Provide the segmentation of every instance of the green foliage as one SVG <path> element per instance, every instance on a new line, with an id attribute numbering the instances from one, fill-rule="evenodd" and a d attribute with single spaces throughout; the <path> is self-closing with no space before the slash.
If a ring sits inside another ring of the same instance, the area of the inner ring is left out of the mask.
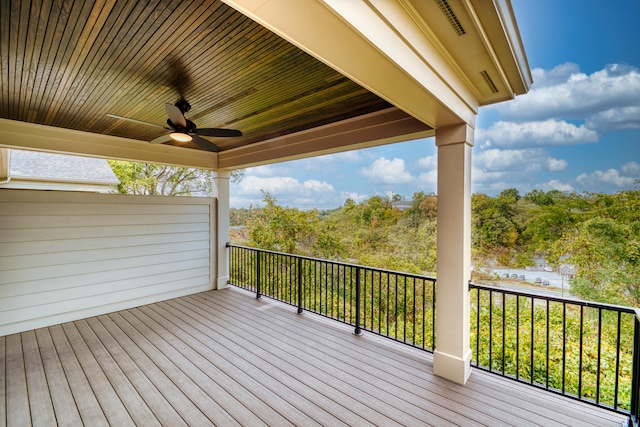
<path id="1" fill-rule="evenodd" d="M 565 257 L 564 262 L 573 265 L 576 270 L 576 278 L 572 283 L 572 293 L 585 299 L 632 306 L 640 306 L 640 191 L 627 191 L 612 195 L 589 195 L 592 209 L 583 214 L 583 220 L 572 229 L 567 230 L 555 244 L 555 260 Z"/>
<path id="2" fill-rule="evenodd" d="M 471 339 L 474 361 L 481 366 L 542 386 L 558 390 L 607 405 L 629 409 L 631 390 L 634 313 L 623 313 L 618 330 L 618 312 L 605 310 L 598 314 L 598 309 L 569 304 L 564 308 L 560 302 L 551 302 L 547 305 L 541 301 L 535 303 L 529 298 L 508 295 L 503 298 L 497 291 L 491 300 L 489 292 L 475 290 L 471 294 Z M 616 395 L 616 365 L 618 360 L 619 366 L 617 377 L 618 382 Z"/>
<path id="3" fill-rule="evenodd" d="M 534 190 L 521 197 L 516 189 L 507 189 L 494 198 L 480 193 L 472 195 L 472 253 L 474 266 L 490 266 L 496 263 L 514 268 L 535 265 L 535 258 L 544 257 L 552 265 L 559 267 L 566 264 L 576 268 L 577 275 L 573 282 L 573 294 L 587 299 L 634 306 L 640 304 L 640 198 L 638 189 L 611 195 L 562 193 L 556 190 L 546 192 Z M 436 239 L 437 195 L 418 192 L 413 195 L 410 207 L 403 212 L 392 207 L 393 198 L 375 196 L 358 203 L 348 198 L 342 207 L 320 213 L 316 211 L 303 212 L 277 206 L 275 199 L 266 194 L 264 208 L 232 211 L 233 225 L 246 224 L 253 235 L 251 244 L 261 248 L 288 251 L 394 270 L 434 275 L 436 268 Z"/>
<path id="4" fill-rule="evenodd" d="M 177 196 L 211 196 L 214 192 L 214 180 L 216 173 L 210 170 L 205 170 L 154 164 L 146 164 L 126 161 L 108 160 L 110 166 L 119 180 L 119 184 L 113 187 L 113 192 L 120 194 Z M 232 182 L 239 182 L 244 177 L 244 170 L 235 170 L 230 173 Z"/>
<path id="5" fill-rule="evenodd" d="M 245 226 L 253 217 L 257 212 L 257 210 L 250 207 L 251 208 L 238 208 L 230 209 L 229 217 L 230 225 L 231 227 Z"/>
<path id="6" fill-rule="evenodd" d="M 121 161 L 109 160 L 110 166 L 120 181 L 118 185 L 114 186 L 114 192 L 122 194 L 179 196 L 210 195 L 214 189 L 213 179 L 216 175 L 212 171 L 153 164 L 146 164 Z"/>
<path id="7" fill-rule="evenodd" d="M 317 211 L 300 211 L 294 208 L 285 208 L 277 205 L 275 197 L 264 191 L 264 198 L 265 206 L 249 218 L 247 225 L 249 232 L 249 244 L 254 247 L 264 249 L 300 255 L 309 255 L 323 257 L 334 257 L 340 253 L 340 243 L 329 233 L 321 233 Z"/>

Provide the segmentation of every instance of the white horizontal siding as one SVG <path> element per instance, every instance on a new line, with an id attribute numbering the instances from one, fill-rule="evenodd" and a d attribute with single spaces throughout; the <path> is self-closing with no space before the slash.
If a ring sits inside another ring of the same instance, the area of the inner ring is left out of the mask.
<path id="1" fill-rule="evenodd" d="M 7 334 L 91 316 L 175 297 L 212 288 L 213 259 L 215 212 L 213 199 L 179 198 L 6 190 L 0 190 L 0 336 Z"/>

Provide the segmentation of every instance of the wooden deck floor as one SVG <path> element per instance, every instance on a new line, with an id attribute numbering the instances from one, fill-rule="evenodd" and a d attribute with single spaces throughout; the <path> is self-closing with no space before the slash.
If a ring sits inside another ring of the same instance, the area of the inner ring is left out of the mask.
<path id="1" fill-rule="evenodd" d="M 620 426 L 624 417 L 476 370 L 464 388 L 432 375 L 431 355 L 369 334 L 354 336 L 350 327 L 309 314 L 297 315 L 294 308 L 265 299 L 257 300 L 242 290 L 230 289 L 203 293 L 102 316 L 0 338 L 0 418 L 8 426 L 45 425 L 164 425 L 327 426 L 513 425 L 522 426 L 535 425 Z"/>

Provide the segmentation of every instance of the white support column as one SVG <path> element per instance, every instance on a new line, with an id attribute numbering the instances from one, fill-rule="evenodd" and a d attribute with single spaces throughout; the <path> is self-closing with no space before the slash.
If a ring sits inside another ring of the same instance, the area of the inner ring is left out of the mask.
<path id="1" fill-rule="evenodd" d="M 216 231 L 216 239 L 215 239 L 217 258 L 217 264 L 215 270 L 216 283 L 214 284 L 216 289 L 223 289 L 228 287 L 229 273 L 229 264 L 228 249 L 226 245 L 230 238 L 229 229 L 229 185 L 230 173 L 227 171 L 218 171 L 218 175 L 215 179 L 215 183 L 217 190 L 217 194 Z"/>
<path id="2" fill-rule="evenodd" d="M 465 124 L 436 129 L 436 144 L 438 148 L 438 167 L 437 190 L 438 201 L 437 220 L 437 274 L 436 297 L 436 348 L 434 352 L 434 374 L 464 385 L 470 374 L 471 351 L 470 346 L 470 300 L 468 286 L 470 278 L 471 248 L 471 151 L 473 144 L 473 128 Z"/>

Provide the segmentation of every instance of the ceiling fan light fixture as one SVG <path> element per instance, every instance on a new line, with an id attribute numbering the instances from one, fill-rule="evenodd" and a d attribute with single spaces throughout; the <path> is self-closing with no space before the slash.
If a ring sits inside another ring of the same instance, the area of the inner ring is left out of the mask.
<path id="1" fill-rule="evenodd" d="M 171 139 L 177 142 L 181 142 L 185 143 L 187 142 L 191 142 L 193 138 L 188 134 L 180 132 L 172 132 L 170 135 Z"/>

